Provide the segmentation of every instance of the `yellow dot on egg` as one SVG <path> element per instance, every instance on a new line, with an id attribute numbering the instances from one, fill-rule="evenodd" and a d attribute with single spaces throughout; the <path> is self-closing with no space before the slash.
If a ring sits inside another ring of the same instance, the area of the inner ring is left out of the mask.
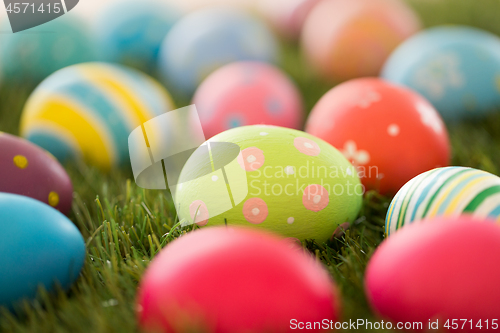
<path id="1" fill-rule="evenodd" d="M 50 205 L 50 206 L 55 207 L 59 204 L 59 195 L 57 193 L 52 191 L 53 192 L 50 192 L 48 197 L 48 201 Z"/>
<path id="2" fill-rule="evenodd" d="M 13 159 L 14 164 L 19 168 L 21 169 L 25 169 L 28 165 L 28 161 L 26 157 L 22 155 L 16 155 Z"/>

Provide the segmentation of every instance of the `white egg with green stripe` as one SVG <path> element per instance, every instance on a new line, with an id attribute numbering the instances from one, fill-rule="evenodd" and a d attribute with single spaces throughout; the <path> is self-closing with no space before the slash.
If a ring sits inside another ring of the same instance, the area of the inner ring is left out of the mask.
<path id="1" fill-rule="evenodd" d="M 387 237 L 405 225 L 416 221 L 437 216 L 454 216 L 464 214 L 470 214 L 480 217 L 488 217 L 495 220 L 500 220 L 500 178 L 485 171 L 463 167 L 445 167 L 435 169 L 421 174 L 411 180 L 402 187 L 391 202 L 386 218 L 385 230 Z"/>

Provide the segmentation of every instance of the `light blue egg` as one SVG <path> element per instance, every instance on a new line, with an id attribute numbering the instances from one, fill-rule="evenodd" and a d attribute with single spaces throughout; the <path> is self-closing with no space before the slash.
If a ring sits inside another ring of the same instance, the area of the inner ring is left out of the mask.
<path id="1" fill-rule="evenodd" d="M 463 26 L 442 26 L 425 30 L 406 41 L 395 50 L 386 63 L 382 72 L 382 77 L 390 81 L 408 86 L 425 96 L 438 110 L 446 121 L 454 121 L 466 118 L 479 118 L 500 106 L 500 38 L 488 32 L 475 28 Z"/>
<path id="2" fill-rule="evenodd" d="M 158 55 L 161 43 L 172 26 L 181 16 L 178 10 L 170 6 L 156 2 L 131 0 L 115 2 L 107 7 L 98 17 L 95 22 L 96 36 L 99 42 L 102 56 L 106 61 L 122 63 L 152 73 L 156 68 Z"/>
<path id="3" fill-rule="evenodd" d="M 49 291 L 54 291 L 57 284 L 67 291 L 78 277 L 83 266 L 85 258 L 85 245 L 81 234 L 74 224 L 65 216 L 54 208 L 34 199 L 14 194 L 0 193 L 0 305 L 9 308 L 13 308 L 17 302 L 23 299 L 31 300 L 35 298 L 38 286 L 42 286 Z"/>
<path id="4" fill-rule="evenodd" d="M 0 65 L 2 73 L 6 81 L 17 81 L 24 82 L 28 80 L 38 82 L 59 69 L 78 63 L 97 60 L 97 47 L 85 25 L 73 16 L 63 16 L 39 26 L 17 33 L 4 33 L 0 41 Z M 9 31 L 8 22 L 3 22 L 3 29 Z"/>
<path id="5" fill-rule="evenodd" d="M 159 59 L 159 65 L 162 77 L 171 88 L 179 93 L 186 95 L 192 94 L 203 79 L 216 69 L 231 62 L 246 60 L 260 61 L 272 63 L 276 62 L 278 57 L 278 45 L 275 37 L 265 24 L 247 13 L 236 9 L 220 7 L 199 10 L 188 15 L 175 24 L 167 35 L 161 47 Z"/>

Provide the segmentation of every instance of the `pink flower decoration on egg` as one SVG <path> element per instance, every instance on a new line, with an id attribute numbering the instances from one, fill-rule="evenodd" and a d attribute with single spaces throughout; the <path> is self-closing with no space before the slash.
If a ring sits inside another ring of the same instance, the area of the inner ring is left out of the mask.
<path id="1" fill-rule="evenodd" d="M 298 137 L 294 139 L 294 145 L 300 152 L 305 154 L 309 156 L 318 156 L 321 151 L 321 150 L 317 143 L 312 140 L 302 137 Z"/>
<path id="2" fill-rule="evenodd" d="M 208 209 L 206 205 L 203 201 L 199 200 L 194 200 L 191 204 L 189 208 L 191 217 L 196 224 L 200 226 L 204 226 L 208 223 L 209 215 Z M 195 215 L 196 213 L 196 217 L 195 219 Z"/>
<path id="3" fill-rule="evenodd" d="M 240 157 L 238 159 L 239 164 L 244 170 L 249 171 L 254 171 L 260 168 L 264 164 L 265 160 L 263 151 L 258 148 L 254 147 L 249 147 L 251 148 L 244 149 L 241 153 Z"/>
<path id="4" fill-rule="evenodd" d="M 309 210 L 316 212 L 320 211 L 327 207 L 329 202 L 329 194 L 327 190 L 323 186 L 316 184 L 312 184 L 305 188 L 302 200 L 304 206 Z"/>
<path id="5" fill-rule="evenodd" d="M 268 209 L 267 205 L 263 199 L 259 198 L 251 198 L 246 201 L 243 206 L 243 215 L 247 221 L 253 224 L 259 224 L 265 221 L 268 215 Z"/>

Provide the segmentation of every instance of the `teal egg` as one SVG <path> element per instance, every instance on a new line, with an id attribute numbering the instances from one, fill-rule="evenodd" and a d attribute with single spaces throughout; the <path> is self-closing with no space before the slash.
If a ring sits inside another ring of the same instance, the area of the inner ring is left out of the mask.
<path id="1" fill-rule="evenodd" d="M 408 86 L 428 99 L 448 122 L 462 120 L 468 118 L 480 118 L 493 111 L 500 105 L 500 38 L 492 33 L 472 27 L 462 26 L 440 26 L 425 30 L 408 39 L 397 48 L 386 62 L 381 75 L 385 79 L 392 82 Z"/>
<path id="2" fill-rule="evenodd" d="M 2 35 L 0 51 L 0 66 L 5 80 L 22 82 L 27 79 L 37 82 L 43 79 L 52 73 L 64 67 L 78 63 L 97 60 L 97 48 L 84 24 L 73 16 L 64 16 L 44 24 L 19 33 L 8 33 Z M 4 29 L 8 23 L 4 22 Z"/>
<path id="3" fill-rule="evenodd" d="M 386 218 L 386 236 L 390 235 L 406 225 L 425 219 L 441 216 L 446 217 L 464 214 L 470 214 L 480 218 L 500 219 L 500 177 L 481 170 L 463 167 L 445 167 L 435 169 L 421 174 L 412 179 L 402 187 L 391 202 Z"/>
<path id="4" fill-rule="evenodd" d="M 81 234 L 74 224 L 60 212 L 53 208 L 32 198 L 13 194 L 0 193 L 0 305 L 11 309 L 20 301 L 24 299 L 31 300 L 36 297 L 38 287 L 42 286 L 49 291 L 54 291 L 57 284 L 67 291 L 78 277 L 83 266 L 85 257 L 85 245 Z"/>
<path id="5" fill-rule="evenodd" d="M 117 62 L 137 68 L 147 72 L 153 72 L 156 68 L 158 55 L 161 43 L 172 26 L 181 16 L 180 12 L 172 6 L 154 1 L 141 1 L 130 0 L 110 3 L 97 17 L 95 21 L 95 34 L 98 41 L 101 54 L 106 61 Z"/>

